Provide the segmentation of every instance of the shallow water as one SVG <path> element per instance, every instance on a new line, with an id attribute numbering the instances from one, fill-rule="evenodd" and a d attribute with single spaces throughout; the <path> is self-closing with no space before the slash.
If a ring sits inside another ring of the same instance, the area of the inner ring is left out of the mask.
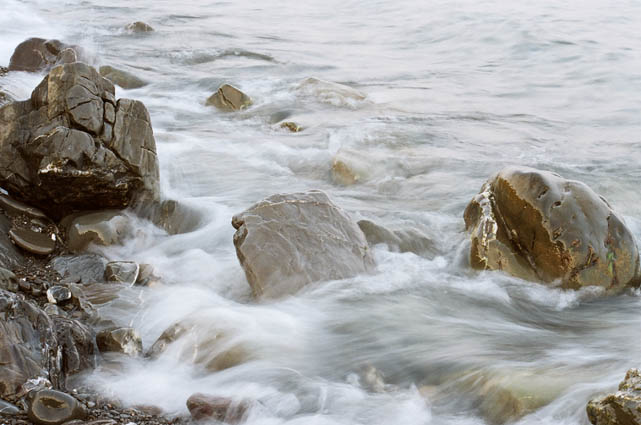
<path id="1" fill-rule="evenodd" d="M 522 424 L 586 424 L 585 403 L 596 394 L 614 389 L 629 367 L 639 366 L 641 325 L 639 292 L 606 299 L 589 289 L 571 293 L 530 283 L 495 272 L 474 272 L 466 266 L 462 210 L 488 176 L 511 163 L 551 170 L 582 181 L 607 198 L 641 240 L 640 170 L 641 42 L 637 19 L 641 6 L 635 2 L 586 2 L 416 1 L 232 2 L 196 1 L 180 6 L 175 2 L 112 1 L 109 7 L 98 1 L 1 0 L 0 64 L 6 65 L 15 45 L 31 36 L 54 37 L 86 47 L 95 65 L 109 64 L 132 72 L 152 83 L 135 91 L 117 88 L 117 96 L 141 99 L 150 110 L 160 158 L 163 193 L 196 209 L 202 217 L 193 232 L 171 236 L 143 221 L 127 244 L 102 251 L 111 258 L 153 264 L 164 285 L 130 292 L 100 310 L 105 317 L 139 328 L 146 348 L 170 325 L 181 320 L 193 324 L 193 333 L 155 360 L 125 360 L 120 369 L 100 368 L 87 381 L 103 392 L 131 404 L 157 404 L 172 414 L 186 413 L 186 397 L 198 391 L 261 401 L 250 413 L 249 424 L 481 424 L 488 418 L 478 393 L 487 381 L 536 393 L 542 406 L 518 421 Z M 391 228 L 418 231 L 433 241 L 437 252 L 423 256 L 393 252 L 382 244 L 373 248 L 379 266 L 375 275 L 313 285 L 293 297 L 262 304 L 253 303 L 232 243 L 231 217 L 269 194 L 322 188 L 355 218 L 366 218 Z M 205 100 L 222 82 L 230 82 L 251 95 L 255 104 L 245 112 L 226 114 L 205 106 Z M 340 152 L 356 156 L 366 169 L 359 184 L 338 186 L 329 175 L 333 156 Z M 14 96 L 26 98 L 42 76 L 12 72 L 2 83 Z M 242 347 L 246 362 L 218 373 L 204 366 L 229 347 Z M 361 101 L 324 88 L 299 86 L 308 76 L 346 84 L 367 96 Z M 357 373 L 369 365 L 381 371 L 387 384 L 383 393 L 369 392 Z M 149 35 L 128 35 L 122 27 L 135 20 L 146 21 L 157 30 Z M 286 116 L 306 128 L 302 133 L 287 133 L 275 123 Z"/>

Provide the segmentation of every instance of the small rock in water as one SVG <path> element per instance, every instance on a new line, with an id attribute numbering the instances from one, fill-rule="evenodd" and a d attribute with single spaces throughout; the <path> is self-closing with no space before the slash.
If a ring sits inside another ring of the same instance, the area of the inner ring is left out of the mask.
<path id="1" fill-rule="evenodd" d="M 288 130 L 295 133 L 300 132 L 304 129 L 303 128 L 297 124 L 293 122 L 285 122 L 281 123 L 280 127 Z"/>
<path id="2" fill-rule="evenodd" d="M 232 424 L 237 424 L 243 420 L 251 406 L 249 402 L 245 401 L 235 401 L 229 398 L 212 396 L 200 393 L 196 393 L 189 397 L 186 403 L 191 415 L 194 420 L 211 419 Z"/>
<path id="3" fill-rule="evenodd" d="M 641 425 L 641 372 L 637 369 L 630 369 L 626 374 L 625 378 L 619 385 L 618 392 L 602 397 L 591 400 L 587 405 L 587 414 L 590 421 L 593 425 Z"/>
<path id="4" fill-rule="evenodd" d="M 0 399 L 0 414 L 5 415 L 14 415 L 19 413 L 20 409 L 16 406 L 12 404 Z"/>
<path id="5" fill-rule="evenodd" d="M 135 329 L 131 328 L 109 328 L 98 333 L 96 337 L 96 342 L 101 352 L 116 352 L 126 354 L 132 356 L 137 356 L 141 354 L 143 349 L 141 337 Z"/>
<path id="6" fill-rule="evenodd" d="M 133 33 L 141 33 L 152 32 L 155 30 L 151 26 L 145 23 L 140 21 L 136 21 L 125 26 L 125 30 L 126 30 Z"/>
<path id="7" fill-rule="evenodd" d="M 129 219 L 119 210 L 107 210 L 103 211 L 84 214 L 76 214 L 66 217 L 61 221 L 61 225 L 67 229 L 67 240 L 69 248 L 74 252 L 80 252 L 84 250 L 92 243 L 100 245 L 107 246 L 120 243 L 129 231 L 131 227 Z"/>
<path id="8" fill-rule="evenodd" d="M 125 89 L 133 89 L 142 87 L 149 84 L 136 76 L 128 72 L 120 70 L 110 66 L 101 66 L 99 69 L 100 74 L 111 81 L 115 84 Z"/>
<path id="9" fill-rule="evenodd" d="M 251 98 L 235 87 L 228 84 L 222 84 L 219 88 L 213 95 L 208 98 L 206 104 L 208 105 L 212 105 L 224 111 L 238 111 L 246 108 L 252 104 Z"/>
<path id="10" fill-rule="evenodd" d="M 35 232 L 29 229 L 14 227 L 9 232 L 10 237 L 15 244 L 21 248 L 33 254 L 40 255 L 50 255 L 55 249 L 56 244 L 51 236 L 45 233 Z"/>
<path id="11" fill-rule="evenodd" d="M 69 395 L 60 391 L 45 389 L 30 395 L 27 412 L 29 419 L 37 425 L 58 425 L 71 420 L 80 419 L 84 419 L 87 415 L 87 411 L 76 399 Z"/>
<path id="12" fill-rule="evenodd" d="M 55 304 L 62 304 L 72 299 L 72 294 L 70 289 L 63 286 L 57 285 L 52 287 L 47 290 L 47 298 L 50 303 Z"/>
<path id="13" fill-rule="evenodd" d="M 138 279 L 140 268 L 137 263 L 128 261 L 117 261 L 107 263 L 105 271 L 105 278 L 108 282 L 121 283 L 129 285 L 133 285 Z"/>
<path id="14" fill-rule="evenodd" d="M 366 99 L 365 95 L 349 86 L 319 79 L 311 77 L 300 82 L 297 87 L 297 91 L 302 94 L 316 98 L 318 101 L 336 106 L 342 106 L 353 107 L 358 103 Z"/>
<path id="15" fill-rule="evenodd" d="M 152 284 L 160 279 L 154 273 L 154 267 L 149 264 L 139 264 L 139 273 L 135 283 L 137 285 L 143 286 L 147 286 Z"/>

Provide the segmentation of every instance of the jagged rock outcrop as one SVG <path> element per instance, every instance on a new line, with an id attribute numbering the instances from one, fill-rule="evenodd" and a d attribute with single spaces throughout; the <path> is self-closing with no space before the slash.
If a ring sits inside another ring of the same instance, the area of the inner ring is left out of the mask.
<path id="1" fill-rule="evenodd" d="M 47 40 L 40 38 L 30 38 L 19 44 L 14 51 L 10 59 L 8 71 L 19 71 L 36 72 L 49 69 L 55 65 L 60 64 L 76 62 L 81 55 L 80 49 L 76 46 L 68 45 L 57 40 Z"/>
<path id="2" fill-rule="evenodd" d="M 95 69 L 85 64 L 77 62 L 54 67 L 33 92 L 29 100 L 11 103 L 0 108 L 0 185 L 9 191 L 12 196 L 40 208 L 53 218 L 58 219 L 77 210 L 90 210 L 125 207 L 136 201 L 157 200 L 159 196 L 159 174 L 155 143 L 148 113 L 142 102 L 128 99 L 115 100 L 113 84 L 99 75 Z"/>
<path id="3" fill-rule="evenodd" d="M 464 215 L 466 227 L 471 234 L 471 266 L 480 269 L 502 270 L 520 278 L 552 284 L 560 283 L 564 288 L 576 289 L 587 286 L 601 286 L 611 293 L 617 292 L 628 286 L 637 286 L 640 280 L 639 251 L 633 236 L 621 217 L 615 213 L 609 204 L 586 185 L 577 181 L 567 180 L 554 173 L 523 167 L 508 167 L 489 180 L 467 207 Z"/>
<path id="4" fill-rule="evenodd" d="M 590 421 L 593 425 L 641 425 L 641 372 L 637 369 L 630 369 L 626 374 L 625 378 L 620 384 L 617 392 L 609 395 L 591 400 L 587 405 L 587 414 Z"/>
<path id="5" fill-rule="evenodd" d="M 234 242 L 237 254 L 255 296 L 271 298 L 292 294 L 310 282 L 347 278 L 373 270 L 375 263 L 364 235 L 358 225 L 322 191 L 313 190 L 303 193 L 281 194 L 274 195 L 254 205 L 244 212 L 233 217 L 232 224 L 237 230 L 234 236 Z"/>

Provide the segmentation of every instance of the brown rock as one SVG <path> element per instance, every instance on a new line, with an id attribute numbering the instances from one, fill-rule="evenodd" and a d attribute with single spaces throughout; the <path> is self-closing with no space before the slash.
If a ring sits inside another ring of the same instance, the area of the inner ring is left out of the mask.
<path id="1" fill-rule="evenodd" d="M 9 236 L 14 243 L 21 248 L 35 255 L 50 255 L 55 249 L 56 244 L 49 234 L 45 233 L 36 232 L 30 229 L 21 228 L 17 227 L 13 227 L 9 232 Z"/>
<path id="2" fill-rule="evenodd" d="M 293 122 L 284 122 L 282 123 L 281 123 L 280 127 L 288 130 L 295 133 L 300 132 L 304 129 L 297 124 Z"/>
<path id="3" fill-rule="evenodd" d="M 10 214 L 19 215 L 26 215 L 32 218 L 36 219 L 40 219 L 44 220 L 49 221 L 48 217 L 40 210 L 36 208 L 30 206 L 22 202 L 16 200 L 4 194 L 0 194 L 0 207 L 6 212 Z"/>
<path id="4" fill-rule="evenodd" d="M 131 356 L 137 356 L 141 354 L 143 349 L 141 337 L 135 329 L 131 328 L 125 328 L 113 327 L 99 332 L 96 337 L 96 342 L 101 352 L 115 352 L 125 354 Z"/>
<path id="5" fill-rule="evenodd" d="M 517 277 L 548 283 L 560 282 L 562 287 L 576 289 L 586 286 L 601 286 L 611 293 L 617 292 L 628 286 L 638 286 L 641 274 L 639 267 L 639 252 L 633 236 L 621 217 L 617 215 L 606 201 L 581 182 L 564 179 L 556 174 L 525 167 L 508 167 L 489 180 L 483 187 L 480 194 L 471 201 L 464 214 L 466 227 L 471 233 L 471 249 L 470 260 L 473 267 L 481 269 L 503 270 Z"/>
<path id="6" fill-rule="evenodd" d="M 86 250 L 90 244 L 95 244 L 105 246 L 120 244 L 131 231 L 131 225 L 129 220 L 125 214 L 119 210 L 107 210 L 82 214 L 74 214 L 64 218 L 61 222 L 61 226 L 67 230 L 67 242 L 69 249 L 73 252 L 81 252 Z"/>
<path id="7" fill-rule="evenodd" d="M 28 416 L 31 421 L 38 425 L 59 425 L 65 422 L 77 419 L 84 419 L 87 415 L 86 409 L 74 398 L 67 394 L 53 390 L 40 390 L 31 397 L 27 411 Z"/>
<path id="8" fill-rule="evenodd" d="M 129 261 L 117 261 L 115 262 L 110 262 L 106 265 L 105 274 L 105 279 L 109 282 L 120 283 L 128 285 L 133 285 L 137 280 L 139 275 L 140 269 L 139 265 L 137 263 Z"/>
<path id="9" fill-rule="evenodd" d="M 234 239 L 237 255 L 256 297 L 274 298 L 295 293 L 300 288 L 311 282 L 345 278 L 372 271 L 375 263 L 364 235 L 356 223 L 321 191 L 310 191 L 303 193 L 281 194 L 272 196 L 254 205 L 244 212 L 233 217 L 232 224 L 237 230 Z"/>
<path id="10" fill-rule="evenodd" d="M 215 93 L 208 98 L 206 104 L 208 105 L 212 105 L 224 111 L 236 111 L 244 109 L 248 107 L 252 104 L 251 98 L 233 86 L 223 83 Z"/>
<path id="11" fill-rule="evenodd" d="M 8 71 L 21 71 L 36 72 L 51 69 L 55 64 L 74 62 L 76 61 L 80 50 L 77 46 L 69 46 L 57 40 L 47 40 L 39 38 L 31 38 L 18 45 L 10 59 Z"/>
<path id="12" fill-rule="evenodd" d="M 211 419 L 232 424 L 236 424 L 243 421 L 251 405 L 248 401 L 236 401 L 230 398 L 213 396 L 200 393 L 196 393 L 189 397 L 186 403 L 191 415 L 193 419 L 197 421 L 205 419 Z"/>
<path id="13" fill-rule="evenodd" d="M 618 392 L 591 400 L 587 405 L 587 414 L 590 421 L 593 425 L 641 425 L 641 372 L 637 369 L 630 369 L 626 374 L 625 379 L 619 384 Z"/>
<path id="14" fill-rule="evenodd" d="M 133 89 L 142 87 L 147 85 L 148 83 L 128 72 L 120 70 L 110 66 L 101 66 L 99 69 L 100 74 L 104 77 L 108 79 L 115 84 L 125 89 Z"/>

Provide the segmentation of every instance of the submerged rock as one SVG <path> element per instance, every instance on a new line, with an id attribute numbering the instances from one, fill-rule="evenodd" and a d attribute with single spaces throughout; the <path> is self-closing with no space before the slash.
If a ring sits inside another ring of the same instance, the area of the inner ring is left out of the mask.
<path id="1" fill-rule="evenodd" d="M 141 102 L 125 99 L 115 100 L 113 84 L 98 74 L 95 69 L 81 62 L 55 66 L 33 92 L 30 100 L 11 103 L 0 108 L 0 183 L 14 197 L 37 207 L 53 218 L 58 219 L 75 211 L 125 207 L 136 201 L 156 200 L 159 195 L 159 178 L 155 144 L 147 110 Z"/>
<path id="2" fill-rule="evenodd" d="M 303 128 L 294 122 L 289 121 L 287 122 L 281 122 L 280 127 L 288 130 L 295 133 L 300 132 L 304 129 Z"/>
<path id="3" fill-rule="evenodd" d="M 65 422 L 77 419 L 83 419 L 87 416 L 87 412 L 83 405 L 70 395 L 59 391 L 45 389 L 32 394 L 28 404 L 27 413 L 30 420 L 37 425 L 59 425 Z"/>
<path id="4" fill-rule="evenodd" d="M 346 85 L 336 83 L 311 77 L 305 79 L 298 84 L 297 91 L 304 95 L 313 97 L 321 102 L 330 104 L 336 106 L 344 106 L 353 107 L 367 98 L 363 93 L 362 93 Z"/>
<path id="5" fill-rule="evenodd" d="M 195 208 L 175 200 L 165 200 L 151 206 L 146 213 L 151 221 L 157 226 L 163 229 L 171 235 L 186 233 L 196 230 L 200 225 L 203 220 L 203 214 Z"/>
<path id="6" fill-rule="evenodd" d="M 621 383 L 616 393 L 591 400 L 587 405 L 587 414 L 590 421 L 593 425 L 641 425 L 641 372 L 637 369 L 630 369 Z"/>
<path id="7" fill-rule="evenodd" d="M 136 21 L 125 26 L 125 30 L 126 30 L 133 33 L 140 33 L 153 32 L 154 30 L 151 26 L 145 23 L 140 21 Z"/>
<path id="8" fill-rule="evenodd" d="M 52 236 L 46 233 L 38 232 L 32 231 L 34 230 L 18 227 L 14 227 L 9 231 L 9 235 L 12 241 L 19 247 L 30 253 L 37 255 L 49 255 L 55 250 L 56 244 Z"/>
<path id="9" fill-rule="evenodd" d="M 370 246 L 382 243 L 386 244 L 390 250 L 400 252 L 411 252 L 423 256 L 433 256 L 438 253 L 438 249 L 432 240 L 417 230 L 413 229 L 393 230 L 388 229 L 369 220 L 359 220 L 358 225 L 363 232 Z"/>
<path id="10" fill-rule="evenodd" d="M 562 287 L 576 289 L 586 286 L 601 286 L 611 293 L 617 292 L 628 286 L 637 286 L 640 280 L 639 253 L 635 240 L 621 217 L 617 215 L 606 201 L 581 182 L 565 179 L 556 174 L 525 167 L 508 167 L 489 180 L 467 207 L 464 215 L 467 230 L 472 234 L 470 260 L 473 267 L 480 269 L 502 270 L 521 278 L 548 283 L 560 282 Z"/>
<path id="11" fill-rule="evenodd" d="M 254 205 L 244 212 L 233 217 L 232 224 L 237 230 L 234 239 L 237 255 L 256 297 L 274 298 L 295 293 L 299 289 L 311 282 L 346 278 L 374 270 L 375 263 L 364 235 L 356 223 L 321 191 L 314 190 L 310 192 L 274 195 Z"/>
<path id="12" fill-rule="evenodd" d="M 224 397 L 219 397 L 200 393 L 196 393 L 189 397 L 186 403 L 188 409 L 193 419 L 197 421 L 205 419 L 209 419 L 231 424 L 236 424 L 241 422 L 245 417 L 251 405 L 248 401 L 236 401 L 232 399 Z"/>
<path id="13" fill-rule="evenodd" d="M 249 107 L 252 103 L 251 98 L 235 87 L 228 84 L 222 84 L 216 92 L 207 99 L 206 104 L 208 105 L 212 105 L 224 111 L 238 111 Z"/>
<path id="14" fill-rule="evenodd" d="M 36 72 L 49 69 L 55 65 L 60 64 L 77 62 L 80 50 L 77 46 L 66 45 L 58 40 L 47 40 L 40 38 L 31 38 L 19 44 L 14 51 L 10 59 L 8 71 L 19 71 Z"/>
<path id="15" fill-rule="evenodd" d="M 129 218 L 120 210 L 107 210 L 103 211 L 82 214 L 74 214 L 64 218 L 61 222 L 61 226 L 67 230 L 67 245 L 72 252 L 81 252 L 87 249 L 90 244 L 95 244 L 105 246 L 120 244 L 130 232 L 131 226 Z"/>
<path id="16" fill-rule="evenodd" d="M 347 186 L 362 182 L 368 178 L 371 171 L 372 164 L 370 163 L 358 152 L 350 150 L 340 149 L 332 159 L 331 172 L 331 176 L 333 181 L 338 184 Z"/>
<path id="17" fill-rule="evenodd" d="M 100 74 L 115 84 L 125 89 L 133 89 L 142 87 L 149 84 L 136 76 L 128 72 L 120 70 L 110 66 L 101 66 L 99 69 Z"/>
<path id="18" fill-rule="evenodd" d="M 104 353 L 107 352 L 114 352 L 121 353 L 132 356 L 137 356 L 141 354 L 143 350 L 142 341 L 141 337 L 135 329 L 131 328 L 123 328 L 113 327 L 99 332 L 96 337 L 96 342 L 100 351 Z"/>
<path id="19" fill-rule="evenodd" d="M 138 279 L 140 268 L 137 263 L 129 261 L 117 261 L 115 262 L 110 262 L 106 265 L 105 274 L 105 279 L 109 282 L 120 283 L 128 285 L 133 285 Z"/>

